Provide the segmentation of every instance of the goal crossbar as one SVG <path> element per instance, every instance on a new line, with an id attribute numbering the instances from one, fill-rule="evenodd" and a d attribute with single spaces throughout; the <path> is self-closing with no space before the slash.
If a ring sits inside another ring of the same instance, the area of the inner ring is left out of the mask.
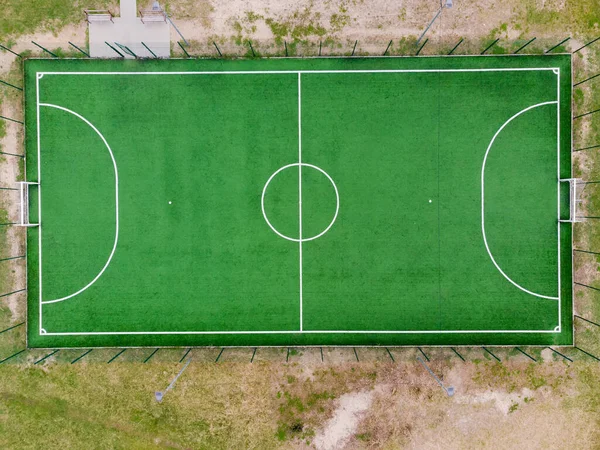
<path id="1" fill-rule="evenodd" d="M 17 226 L 32 227 L 39 226 L 39 223 L 30 223 L 29 218 L 29 185 L 40 185 L 36 182 L 21 181 L 16 183 L 20 184 L 19 185 L 20 197 L 20 220 Z"/>

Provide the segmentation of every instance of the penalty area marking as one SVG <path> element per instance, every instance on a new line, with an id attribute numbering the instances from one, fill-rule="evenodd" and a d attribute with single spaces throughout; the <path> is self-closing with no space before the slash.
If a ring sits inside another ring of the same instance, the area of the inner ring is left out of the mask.
<path id="1" fill-rule="evenodd" d="M 545 102 L 532 105 L 518 112 L 508 119 L 496 132 L 492 138 L 488 146 L 483 160 L 481 174 L 481 225 L 483 238 L 486 250 L 492 262 L 496 268 L 509 282 L 522 291 L 533 296 L 546 299 L 560 301 L 559 297 L 548 296 L 533 292 L 524 288 L 510 278 L 500 267 L 493 256 L 488 244 L 485 229 L 485 197 L 484 193 L 485 183 L 484 179 L 485 175 L 485 169 L 488 155 L 496 139 L 505 127 L 515 119 L 524 113 L 535 108 L 546 105 L 558 104 L 558 100 Z M 560 268 L 560 258 L 558 262 Z"/>
<path id="2" fill-rule="evenodd" d="M 97 128 L 85 118 L 79 114 L 69 109 L 57 105 L 45 103 L 39 103 L 39 106 L 43 106 L 58 109 L 73 115 L 81 120 L 94 130 L 104 143 L 109 153 L 113 164 L 115 177 L 115 237 L 113 247 L 109 256 L 105 264 L 98 274 L 86 285 L 74 293 L 67 296 L 56 299 L 44 301 L 41 300 L 41 292 L 42 286 L 40 282 L 40 304 L 49 304 L 63 301 L 73 297 L 85 291 L 96 282 L 105 271 L 109 265 L 112 259 L 116 249 L 118 241 L 119 230 L 119 226 L 118 177 L 118 171 L 116 161 L 113 153 L 107 141 Z M 40 259 L 40 272 L 41 270 L 41 257 Z M 39 135 L 39 126 L 38 128 L 38 137 Z M 41 232 L 40 234 L 40 241 L 41 239 Z"/>
<path id="3" fill-rule="evenodd" d="M 261 197 L 261 208 L 264 219 L 270 228 L 279 236 L 287 240 L 295 242 L 305 242 L 314 240 L 322 236 L 330 230 L 337 218 L 339 210 L 339 193 L 336 185 L 332 178 L 322 169 L 309 163 L 293 163 L 282 167 L 275 171 L 268 179 L 263 189 Z M 291 167 L 299 167 L 301 166 L 308 167 L 317 170 L 327 177 L 334 189 L 336 197 L 336 209 L 333 218 L 328 226 L 320 233 L 308 238 L 293 238 L 285 235 L 278 231 L 271 223 L 268 218 L 265 210 L 264 201 L 267 189 L 273 178 L 282 171 Z"/>

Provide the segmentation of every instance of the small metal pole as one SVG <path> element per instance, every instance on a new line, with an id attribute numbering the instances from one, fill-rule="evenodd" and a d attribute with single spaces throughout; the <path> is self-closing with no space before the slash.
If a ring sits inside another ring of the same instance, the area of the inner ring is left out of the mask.
<path id="1" fill-rule="evenodd" d="M 323 41 L 319 41 L 319 51 L 318 56 L 321 56 L 322 42 Z"/>
<path id="2" fill-rule="evenodd" d="M 559 355 L 565 359 L 566 359 L 571 362 L 573 362 L 573 360 L 565 355 L 550 347 L 546 347 L 548 348 L 553 352 Z"/>
<path id="3" fill-rule="evenodd" d="M 582 320 L 589 323 L 594 325 L 600 327 L 600 324 L 597 323 L 587 319 L 578 315 L 574 315 L 574 317 Z"/>
<path id="4" fill-rule="evenodd" d="M 168 21 L 169 21 L 176 31 L 180 36 L 184 42 L 185 44 L 189 46 L 189 44 L 182 34 L 171 19 L 169 15 L 167 14 L 165 14 L 166 17 Z"/>
<path id="5" fill-rule="evenodd" d="M 24 349 L 8 357 L 1 360 L 0 359 L 0 364 L 1 364 L 13 358 L 26 351 L 28 349 Z"/>
<path id="6" fill-rule="evenodd" d="M 111 45 L 107 42 L 105 40 L 105 44 L 108 46 L 118 54 L 122 57 L 124 58 L 124 55 Z"/>
<path id="7" fill-rule="evenodd" d="M 354 56 L 355 52 L 355 51 L 357 44 L 358 41 L 356 40 L 353 48 L 351 56 Z"/>
<path id="8" fill-rule="evenodd" d="M 286 58 L 288 55 L 288 50 L 287 43 L 284 39 L 285 53 Z"/>
<path id="9" fill-rule="evenodd" d="M 23 124 L 23 122 L 18 120 L 3 116 L 0 115 L 0 118 L 6 120 L 21 124 Z"/>
<path id="10" fill-rule="evenodd" d="M 537 360 L 522 350 L 518 347 L 515 347 L 518 351 L 530 359 L 535 362 L 537 362 Z"/>
<path id="11" fill-rule="evenodd" d="M 389 349 L 386 346 L 386 350 L 392 361 L 393 362 L 395 362 L 395 360 Z"/>
<path id="12" fill-rule="evenodd" d="M 358 363 L 359 361 L 359 359 L 356 348 L 354 346 L 353 348 L 354 352 L 356 360 L 357 360 Z"/>
<path id="13" fill-rule="evenodd" d="M 427 361 L 428 362 L 430 362 L 430 359 L 429 358 L 425 353 L 420 347 L 417 347 L 418 349 Z"/>
<path id="14" fill-rule="evenodd" d="M 498 38 L 495 40 L 489 45 L 481 52 L 481 55 L 485 54 L 488 50 L 494 46 L 499 40 L 499 38 Z"/>
<path id="15" fill-rule="evenodd" d="M 321 346 L 320 349 L 321 359 L 323 363 L 324 361 L 323 350 Z"/>
<path id="16" fill-rule="evenodd" d="M 428 37 L 419 48 L 416 53 L 415 56 L 418 56 L 419 55 L 421 51 L 427 43 L 428 41 Z"/>
<path id="17" fill-rule="evenodd" d="M 178 44 L 183 51 L 187 57 L 188 58 L 190 58 L 190 56 L 188 52 L 187 52 L 183 46 L 180 41 L 177 41 Z"/>
<path id="18" fill-rule="evenodd" d="M 69 41 L 68 42 L 69 44 L 76 49 L 85 55 L 85 56 L 90 57 L 90 55 L 79 47 L 73 43 Z"/>
<path id="19" fill-rule="evenodd" d="M 191 350 L 191 348 L 187 348 L 189 349 L 187 350 L 179 361 L 179 363 L 183 362 L 183 361 L 190 352 Z"/>
<path id="20" fill-rule="evenodd" d="M 389 40 L 391 41 L 389 42 L 387 47 L 386 48 L 386 49 L 383 54 L 383 56 L 387 56 L 386 55 L 389 49 L 392 44 L 393 40 Z"/>
<path id="21" fill-rule="evenodd" d="M 143 42 L 141 42 L 144 47 L 155 57 L 153 58 L 157 58 L 157 55 Z"/>
<path id="22" fill-rule="evenodd" d="M 220 57 L 224 57 L 223 56 L 216 43 L 213 40 L 213 44 L 217 51 Z"/>
<path id="23" fill-rule="evenodd" d="M 543 53 L 549 53 L 560 46 L 561 45 L 570 40 L 570 37 L 567 37 L 567 38 L 557 44 L 546 51 Z"/>
<path id="24" fill-rule="evenodd" d="M 8 86 L 12 87 L 18 90 L 23 91 L 23 88 L 19 87 L 2 80 L 0 80 L 0 84 L 1 83 Z"/>
<path id="25" fill-rule="evenodd" d="M 60 57 L 59 56 L 49 50 L 48 50 L 40 45 L 33 41 L 30 42 L 32 43 L 44 51 L 56 58 Z"/>
<path id="26" fill-rule="evenodd" d="M 250 363 L 253 363 L 253 361 L 255 357 L 257 351 L 257 347 L 255 347 L 252 355 Z"/>
<path id="27" fill-rule="evenodd" d="M 92 348 L 84 353 L 83 354 L 72 361 L 71 360 L 71 364 L 73 364 L 80 360 L 88 354 L 92 352 L 93 350 Z"/>
<path id="28" fill-rule="evenodd" d="M 286 362 L 286 364 L 289 360 L 290 350 L 289 346 L 287 349 Z"/>
<path id="29" fill-rule="evenodd" d="M 464 40 L 464 38 L 461 38 L 460 40 L 452 49 L 448 54 L 448 55 L 452 55 L 454 52 L 458 47 Z"/>
<path id="30" fill-rule="evenodd" d="M 579 85 L 595 78 L 599 76 L 600 76 L 600 74 L 597 74 L 593 76 L 576 83 L 573 86 L 575 87 Z"/>
<path id="31" fill-rule="evenodd" d="M 513 53 L 516 54 L 520 52 L 523 49 L 537 39 L 535 37 L 533 38 L 518 49 Z"/>
<path id="32" fill-rule="evenodd" d="M 25 291 L 27 289 L 22 289 L 15 291 L 0 295 L 0 297 L 4 297 L 17 293 Z"/>
<path id="33" fill-rule="evenodd" d="M 36 365 L 42 362 L 53 355 L 60 351 L 58 348 L 57 350 L 55 350 L 49 354 L 43 357 L 35 362 L 34 361 L 34 365 Z"/>
<path id="34" fill-rule="evenodd" d="M 216 364 L 219 360 L 224 351 L 224 348 L 222 348 L 215 361 Z"/>
<path id="35" fill-rule="evenodd" d="M 441 6 L 429 24 L 423 32 L 419 37 L 416 42 L 417 46 L 421 40 L 442 12 L 443 10 L 443 6 Z"/>
<path id="36" fill-rule="evenodd" d="M 20 58 L 22 58 L 22 56 L 21 55 L 6 47 L 2 45 L 0 45 L 0 48 L 11 53 Z"/>
<path id="37" fill-rule="evenodd" d="M 1 334 L 5 332 L 9 331 L 18 327 L 22 326 L 25 322 L 23 322 L 18 324 L 5 329 L 0 331 L 0 335 Z"/>
<path id="38" fill-rule="evenodd" d="M 123 353 L 127 350 L 125 349 L 123 349 L 119 352 L 108 361 L 107 364 L 109 364 L 111 363 Z"/>
<path id="39" fill-rule="evenodd" d="M 451 347 L 451 348 L 456 355 L 464 362 L 466 362 L 465 358 L 455 349 Z"/>
<path id="40" fill-rule="evenodd" d="M 190 357 L 184 366 L 171 382 L 164 392 L 160 392 L 160 391 L 155 392 L 155 397 L 158 402 L 161 402 L 167 392 L 173 388 L 177 380 L 189 365 L 191 361 Z"/>
<path id="41" fill-rule="evenodd" d="M 573 52 L 573 53 L 577 53 L 578 52 L 584 48 L 599 40 L 600 40 L 600 37 L 599 37 L 595 39 L 594 39 L 586 44 L 579 48 L 574 51 Z"/>
<path id="42" fill-rule="evenodd" d="M 449 396 L 453 396 L 455 392 L 455 391 L 454 387 L 450 386 L 446 387 L 442 382 L 433 372 L 423 360 L 419 357 L 417 357 L 417 359 L 426 369 L 430 374 L 436 381 L 444 390 L 447 394 Z"/>
<path id="43" fill-rule="evenodd" d="M 159 348 L 156 348 L 143 362 L 143 363 L 147 363 L 159 350 Z"/>
<path id="44" fill-rule="evenodd" d="M 600 361 L 600 358 L 599 358 L 584 350 L 576 346 L 575 347 L 575 348 L 587 355 L 598 361 Z"/>
<path id="45" fill-rule="evenodd" d="M 248 40 L 248 43 L 252 53 L 253 58 L 254 57 L 256 57 L 252 44 L 250 40 Z"/>
<path id="46" fill-rule="evenodd" d="M 482 347 L 482 349 L 488 353 L 499 362 L 501 362 L 501 361 L 498 357 L 485 347 Z"/>
<path id="47" fill-rule="evenodd" d="M 600 109 L 598 109 L 576 116 L 574 116 L 573 119 L 575 119 L 587 116 L 595 113 L 600 111 Z"/>

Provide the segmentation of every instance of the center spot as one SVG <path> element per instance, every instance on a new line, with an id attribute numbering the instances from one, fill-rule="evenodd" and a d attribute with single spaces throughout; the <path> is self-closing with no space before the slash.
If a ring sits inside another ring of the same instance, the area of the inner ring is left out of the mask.
<path id="1" fill-rule="evenodd" d="M 324 171 L 312 165 L 304 164 L 300 167 L 297 163 L 279 168 L 269 179 L 263 189 L 262 206 L 265 219 L 273 232 L 289 240 L 298 240 L 301 235 L 303 241 L 314 239 L 318 236 L 326 232 L 333 226 L 339 206 L 337 193 L 332 180 Z M 302 218 L 302 222 L 300 225 L 300 213 Z"/>

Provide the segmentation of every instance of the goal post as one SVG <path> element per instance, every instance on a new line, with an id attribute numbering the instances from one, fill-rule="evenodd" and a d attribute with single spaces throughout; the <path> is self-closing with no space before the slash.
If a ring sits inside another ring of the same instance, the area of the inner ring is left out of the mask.
<path id="1" fill-rule="evenodd" d="M 39 185 L 39 182 L 33 182 L 22 181 L 18 182 L 19 186 L 20 196 L 20 206 L 19 221 L 18 226 L 28 227 L 32 227 L 39 226 L 39 223 L 31 223 L 29 219 L 29 186 L 34 185 Z"/>
<path id="2" fill-rule="evenodd" d="M 577 186 L 583 184 L 582 179 L 578 178 L 568 178 L 564 179 L 559 179 L 561 183 L 569 183 L 569 219 L 559 219 L 560 222 L 573 223 L 579 222 L 583 222 L 584 218 L 579 215 L 579 208 L 583 201 L 581 197 L 582 186 Z"/>

